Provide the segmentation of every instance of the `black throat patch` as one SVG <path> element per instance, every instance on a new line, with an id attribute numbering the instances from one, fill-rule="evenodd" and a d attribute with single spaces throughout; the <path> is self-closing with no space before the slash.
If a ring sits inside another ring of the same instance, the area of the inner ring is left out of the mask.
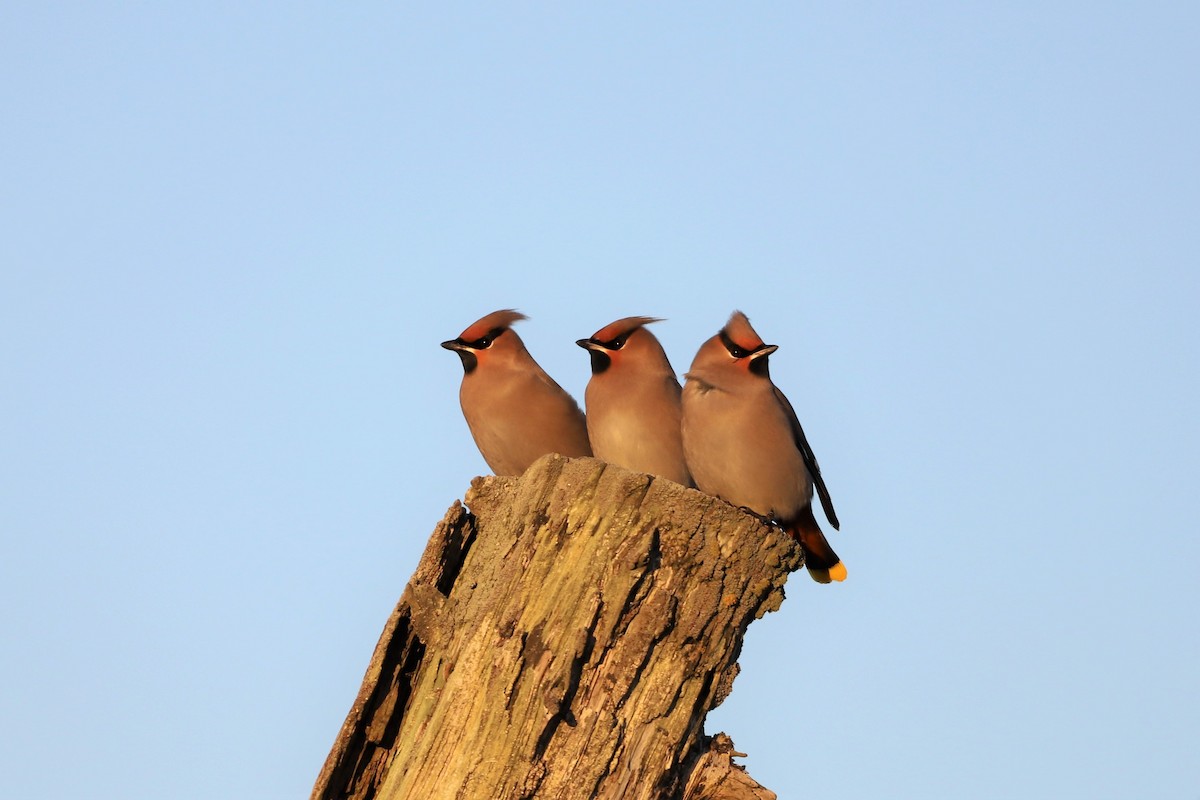
<path id="1" fill-rule="evenodd" d="M 592 375 L 600 375 L 612 366 L 612 360 L 608 353 L 604 350 L 588 348 L 591 363 Z"/>

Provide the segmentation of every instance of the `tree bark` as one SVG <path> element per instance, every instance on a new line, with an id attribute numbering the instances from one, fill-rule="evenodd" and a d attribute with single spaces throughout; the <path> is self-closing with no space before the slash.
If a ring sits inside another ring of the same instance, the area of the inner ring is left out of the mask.
<path id="1" fill-rule="evenodd" d="M 374 651 L 363 684 L 317 780 L 313 799 L 396 800 L 411 798 L 576 798 L 724 800 L 775 798 L 732 762 L 733 744 L 723 733 L 709 739 L 703 732 L 705 715 L 729 694 L 746 628 L 753 620 L 779 607 L 788 574 L 802 566 L 802 552 L 787 536 L 721 501 L 669 481 L 613 467 L 596 459 L 546 456 L 519 478 L 475 478 L 462 506 L 456 501 L 437 526 Z"/>

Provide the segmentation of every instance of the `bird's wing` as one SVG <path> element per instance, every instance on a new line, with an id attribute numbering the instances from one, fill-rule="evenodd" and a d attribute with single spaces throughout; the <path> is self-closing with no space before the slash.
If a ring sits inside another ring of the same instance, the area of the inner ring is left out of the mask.
<path id="1" fill-rule="evenodd" d="M 834 529 L 840 529 L 839 522 L 828 491 L 820 471 L 819 465 L 805 435 L 794 409 L 784 394 L 778 387 L 774 387 L 775 396 L 787 414 L 789 418 L 795 442 L 802 455 L 805 465 L 811 476 L 825 514 Z"/>

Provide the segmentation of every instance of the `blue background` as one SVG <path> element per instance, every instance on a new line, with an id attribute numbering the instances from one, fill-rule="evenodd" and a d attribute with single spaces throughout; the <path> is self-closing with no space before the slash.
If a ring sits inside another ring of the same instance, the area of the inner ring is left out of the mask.
<path id="1" fill-rule="evenodd" d="M 827 588 L 793 575 L 784 606 L 750 628 L 733 694 L 706 726 L 730 733 L 756 779 L 785 797 L 1194 798 L 1200 790 L 1197 482 L 1200 11 L 1187 3 L 431 4 L 337 3 L 46 3 L 0 9 L 0 370 L 0 603 L 0 771 L 7 797 L 293 798 L 306 796 L 357 689 L 372 648 L 436 521 L 485 468 L 457 408 L 460 362 L 437 345 L 494 308 L 516 307 L 532 317 L 519 331 L 542 366 L 581 399 L 589 360 L 572 342 L 627 314 L 666 317 L 655 329 L 678 372 L 737 307 L 778 350 L 771 370 L 802 418 L 844 524 L 831 539 L 850 569 L 848 582 Z"/>

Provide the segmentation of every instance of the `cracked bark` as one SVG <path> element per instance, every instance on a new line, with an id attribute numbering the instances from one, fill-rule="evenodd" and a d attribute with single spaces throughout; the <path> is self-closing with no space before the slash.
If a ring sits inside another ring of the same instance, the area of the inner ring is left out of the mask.
<path id="1" fill-rule="evenodd" d="M 787 575 L 802 565 L 801 551 L 788 537 L 721 501 L 664 480 L 612 467 L 594 459 L 546 456 L 519 478 L 475 478 L 463 504 L 455 502 L 438 524 L 373 653 L 362 686 L 313 789 L 313 800 L 432 798 L 642 798 L 658 800 L 765 800 L 776 796 L 731 762 L 733 743 L 723 734 L 704 736 L 704 716 L 729 694 L 746 628 L 753 620 L 780 607 Z"/>

